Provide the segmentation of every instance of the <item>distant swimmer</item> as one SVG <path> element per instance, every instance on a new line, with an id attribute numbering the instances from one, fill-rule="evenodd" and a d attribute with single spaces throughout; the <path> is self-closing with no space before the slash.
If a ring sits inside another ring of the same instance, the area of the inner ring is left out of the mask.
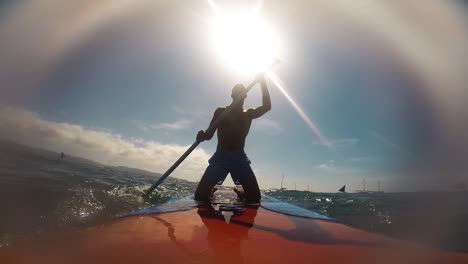
<path id="1" fill-rule="evenodd" d="M 65 152 L 61 152 L 59 156 L 58 157 L 55 162 L 58 163 L 59 162 L 66 157 L 64 153 Z"/>
<path id="2" fill-rule="evenodd" d="M 245 140 L 248 134 L 253 119 L 260 117 L 271 109 L 271 102 L 264 75 L 257 75 L 257 79 L 260 84 L 262 92 L 262 106 L 255 108 L 244 110 L 245 93 L 246 89 L 243 85 L 238 84 L 233 87 L 231 96 L 233 101 L 242 96 L 238 104 L 234 105 L 232 110 L 217 126 L 217 132 L 218 142 L 216 151 L 209 161 L 209 165 L 203 175 L 195 192 L 195 200 L 204 201 L 208 200 L 214 186 L 219 183 L 223 182 L 229 172 L 236 185 L 242 185 L 246 203 L 259 203 L 261 196 L 255 175 L 250 166 L 250 161 L 244 151 Z M 215 130 L 210 133 L 200 130 L 197 135 L 197 141 L 209 140 L 213 137 Z M 216 110 L 210 124 L 227 109 L 219 106 Z"/>

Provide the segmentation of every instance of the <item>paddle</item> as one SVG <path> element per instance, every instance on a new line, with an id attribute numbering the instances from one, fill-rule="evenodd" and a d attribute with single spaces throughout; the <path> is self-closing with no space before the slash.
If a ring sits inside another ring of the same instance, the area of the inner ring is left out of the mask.
<path id="1" fill-rule="evenodd" d="M 143 194 L 148 196 L 177 168 L 185 159 L 201 142 L 196 140 L 170 168 Z M 250 90 L 255 86 L 258 81 L 255 79 L 246 89 L 243 93 L 236 98 L 214 121 L 208 128 L 205 132 L 207 134 L 213 133 L 219 123 L 231 112 L 235 105 L 239 103 Z M 279 60 L 275 60 L 271 66 L 275 65 L 275 64 L 279 63 Z"/>

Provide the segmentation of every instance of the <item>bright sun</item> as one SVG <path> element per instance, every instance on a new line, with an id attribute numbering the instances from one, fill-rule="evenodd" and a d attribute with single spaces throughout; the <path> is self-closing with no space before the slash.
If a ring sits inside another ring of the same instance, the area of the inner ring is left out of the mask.
<path id="1" fill-rule="evenodd" d="M 243 73 L 254 74 L 258 72 L 266 70 L 276 57 L 277 49 L 277 42 L 272 32 L 260 18 L 256 12 L 234 13 L 219 13 L 218 11 L 214 31 L 216 49 L 220 56 L 236 71 Z"/>

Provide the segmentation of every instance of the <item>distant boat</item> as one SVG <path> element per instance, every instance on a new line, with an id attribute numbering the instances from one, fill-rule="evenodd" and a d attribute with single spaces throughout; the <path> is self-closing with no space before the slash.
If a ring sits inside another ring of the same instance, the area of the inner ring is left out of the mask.
<path id="1" fill-rule="evenodd" d="M 363 189 L 361 190 L 356 190 L 356 193 L 366 194 L 377 193 L 384 193 L 384 191 L 381 191 L 380 188 L 380 179 L 378 182 L 378 191 L 376 191 L 366 190 L 366 186 L 365 177 L 363 180 Z"/>
<path id="2" fill-rule="evenodd" d="M 342 185 L 344 186 L 340 188 L 339 191 L 340 192 L 345 193 L 346 192 L 345 189 L 345 185 Z"/>
<path id="3" fill-rule="evenodd" d="M 379 179 L 378 184 L 378 189 L 377 193 L 383 193 L 385 192 L 381 190 L 381 183 Z"/>
<path id="4" fill-rule="evenodd" d="M 281 190 L 286 190 L 286 188 L 283 188 L 284 176 L 284 172 L 282 175 L 281 185 L 280 190 L 283 191 Z"/>
<path id="5" fill-rule="evenodd" d="M 363 189 L 361 190 L 356 190 L 357 193 L 369 193 L 369 191 L 366 191 L 365 186 L 366 188 L 365 183 L 365 177 L 363 180 Z"/>

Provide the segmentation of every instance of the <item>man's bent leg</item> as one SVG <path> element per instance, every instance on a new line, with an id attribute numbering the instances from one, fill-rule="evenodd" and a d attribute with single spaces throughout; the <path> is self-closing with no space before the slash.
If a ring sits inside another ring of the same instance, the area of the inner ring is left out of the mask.
<path id="1" fill-rule="evenodd" d="M 238 179 L 244 190 L 245 202 L 250 203 L 256 203 L 260 202 L 261 196 L 260 190 L 254 173 L 249 164 L 241 167 L 232 168 L 231 173 L 233 180 L 237 180 Z"/>
<path id="2" fill-rule="evenodd" d="M 205 171 L 201 179 L 195 192 L 194 199 L 198 201 L 205 201 L 209 200 L 213 187 L 217 184 L 220 179 L 224 179 L 227 175 L 228 171 L 221 166 L 217 165 L 210 164 Z"/>

